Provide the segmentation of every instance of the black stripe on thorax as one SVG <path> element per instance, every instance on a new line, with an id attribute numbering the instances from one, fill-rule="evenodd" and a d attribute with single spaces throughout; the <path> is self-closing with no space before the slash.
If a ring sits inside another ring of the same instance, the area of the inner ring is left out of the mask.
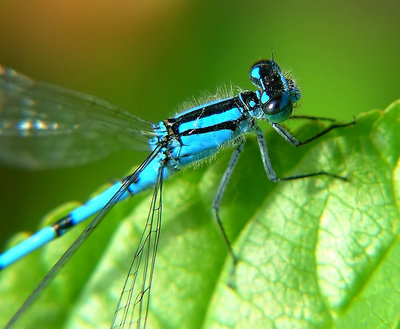
<path id="1" fill-rule="evenodd" d="M 225 112 L 225 111 L 234 107 L 242 107 L 243 105 L 238 97 L 234 97 L 211 105 L 201 107 L 201 108 L 182 115 L 180 115 L 176 118 L 173 118 L 177 124 L 181 124 L 193 121 L 200 118 L 204 118 Z"/>
<path id="2" fill-rule="evenodd" d="M 227 121 L 210 126 L 202 128 L 197 128 L 189 129 L 185 131 L 179 133 L 179 136 L 187 136 L 201 134 L 222 130 L 229 130 L 233 131 L 237 130 L 239 125 L 241 121 L 247 120 L 247 116 L 242 114 L 239 118 L 235 120 Z"/>
<path id="3" fill-rule="evenodd" d="M 180 125 L 185 123 L 194 121 L 200 118 L 204 118 L 226 112 L 228 110 L 234 107 L 243 108 L 244 104 L 239 97 L 233 97 L 211 105 L 201 107 L 197 109 L 176 117 L 169 118 L 163 121 L 168 132 L 169 135 L 174 135 L 181 143 L 180 136 L 186 136 L 196 134 L 201 134 L 219 130 L 228 129 L 234 131 L 236 130 L 240 122 L 246 119 L 246 115 L 243 115 L 237 119 L 216 124 L 212 126 L 201 128 L 197 128 L 189 129 L 183 132 L 179 132 Z"/>

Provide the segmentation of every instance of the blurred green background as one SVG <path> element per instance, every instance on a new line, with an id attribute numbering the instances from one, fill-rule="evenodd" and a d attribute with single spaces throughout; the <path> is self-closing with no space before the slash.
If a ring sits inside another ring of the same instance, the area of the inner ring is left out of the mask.
<path id="1" fill-rule="evenodd" d="M 264 1 L 246 0 L 216 1 L 206 0 L 190 1 L 168 0 L 135 1 L 110 0 L 64 1 L 41 0 L 32 2 L 16 0 L 0 2 L 0 62 L 34 78 L 95 95 L 120 105 L 149 120 L 160 120 L 176 112 L 182 102 L 205 91 L 213 94 L 218 86 L 231 83 L 246 89 L 253 88 L 248 79 L 248 69 L 253 62 L 261 58 L 270 57 L 272 52 L 282 68 L 292 71 L 302 91 L 300 113 L 328 116 L 348 121 L 358 113 L 386 106 L 400 96 L 399 58 L 400 1 Z M 124 152 L 92 164 L 75 168 L 46 171 L 28 172 L 2 166 L 0 170 L 1 189 L 0 208 L 0 247 L 11 234 L 20 230 L 35 230 L 41 217 L 56 206 L 68 200 L 83 200 L 102 184 L 122 176 L 134 165 L 144 158 L 145 153 Z"/>

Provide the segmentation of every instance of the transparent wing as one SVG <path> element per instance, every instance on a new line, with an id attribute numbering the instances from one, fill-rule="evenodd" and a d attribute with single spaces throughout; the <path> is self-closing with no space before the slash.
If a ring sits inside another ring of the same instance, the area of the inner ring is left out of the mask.
<path id="1" fill-rule="evenodd" d="M 39 295 L 50 283 L 62 268 L 100 223 L 116 203 L 118 203 L 121 198 L 131 184 L 137 181 L 144 168 L 156 157 L 161 148 L 159 144 L 134 172 L 124 180 L 120 188 L 108 202 L 105 206 L 94 218 L 84 230 L 43 278 L 36 287 L 29 295 L 20 307 L 6 325 L 5 329 L 11 329 L 18 320 L 33 303 Z M 146 274 L 146 276 L 150 278 L 149 284 L 151 284 L 151 280 L 155 257 L 155 253 L 157 248 L 161 216 L 161 203 L 160 206 L 159 216 L 157 218 L 158 227 L 157 236 L 157 241 L 154 247 L 154 253 L 151 260 L 151 274 Z M 161 190 L 161 178 L 160 171 L 157 186 L 155 191 Z M 149 296 L 150 292 L 150 285 L 148 289 L 143 295 Z M 143 244 L 142 242 L 139 246 L 137 253 L 142 254 L 143 250 L 138 251 Z M 147 314 L 147 307 L 144 313 Z M 161 197 L 159 197 L 159 202 L 161 202 Z M 151 223 L 153 222 L 153 218 L 151 218 Z M 149 244 L 146 241 L 144 245 Z M 146 233 L 148 229 L 146 225 Z M 148 269 L 148 265 L 146 265 L 146 269 Z M 137 327 L 141 329 L 145 327 Z M 134 260 L 133 264 L 137 263 Z"/>
<path id="2" fill-rule="evenodd" d="M 158 178 L 154 190 L 145 228 L 142 234 L 127 276 L 112 323 L 111 328 L 126 328 L 145 329 L 147 324 L 147 317 L 149 308 L 151 288 L 156 256 L 160 234 L 162 213 L 162 166 L 158 173 Z"/>
<path id="3" fill-rule="evenodd" d="M 33 169 L 70 166 L 84 163 L 98 159 L 120 149 L 149 149 L 148 139 L 154 136 L 153 124 L 136 117 L 123 109 L 99 98 L 48 84 L 34 81 L 29 78 L 10 69 L 0 66 L 0 161 L 13 165 Z"/>

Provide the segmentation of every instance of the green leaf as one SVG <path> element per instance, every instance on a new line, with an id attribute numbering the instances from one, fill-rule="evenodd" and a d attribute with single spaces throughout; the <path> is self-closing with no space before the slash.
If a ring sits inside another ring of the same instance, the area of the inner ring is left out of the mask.
<path id="1" fill-rule="evenodd" d="M 216 161 L 184 170 L 164 184 L 162 231 L 153 284 L 148 328 L 397 328 L 400 324 L 400 246 L 398 240 L 399 227 L 400 175 L 399 165 L 400 135 L 400 102 L 395 102 L 384 111 L 372 111 L 359 116 L 356 125 L 336 130 L 313 142 L 295 150 L 272 131 L 266 134 L 274 168 L 280 176 L 315 172 L 322 170 L 349 177 L 348 183 L 327 177 L 312 178 L 273 184 L 266 179 L 255 140 L 250 137 L 223 199 L 220 214 L 239 261 L 233 273 L 232 263 L 211 213 L 211 204 L 231 152 L 226 149 Z M 21 319 L 16 328 L 108 328 L 147 214 L 151 195 L 150 191 L 115 207 L 99 227 L 27 313 Z M 79 232 L 79 228 L 0 273 L 0 326 L 4 324 L 40 278 Z M 306 137 L 312 135 L 319 126 L 307 124 L 296 131 L 296 136 Z M 45 222 L 53 221 L 68 212 L 74 205 L 69 204 L 49 215 Z"/>

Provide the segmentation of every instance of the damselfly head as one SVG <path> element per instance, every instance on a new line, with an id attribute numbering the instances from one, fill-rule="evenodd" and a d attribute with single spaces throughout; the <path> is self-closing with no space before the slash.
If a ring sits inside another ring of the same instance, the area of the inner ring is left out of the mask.
<path id="1" fill-rule="evenodd" d="M 276 62 L 272 60 L 260 60 L 253 65 L 250 70 L 250 78 L 252 82 L 258 89 L 256 92 L 257 97 L 259 98 L 260 106 L 266 118 L 270 121 L 277 123 L 287 120 L 290 116 L 293 110 L 293 103 L 297 102 L 301 95 L 293 80 L 286 78 Z"/>

